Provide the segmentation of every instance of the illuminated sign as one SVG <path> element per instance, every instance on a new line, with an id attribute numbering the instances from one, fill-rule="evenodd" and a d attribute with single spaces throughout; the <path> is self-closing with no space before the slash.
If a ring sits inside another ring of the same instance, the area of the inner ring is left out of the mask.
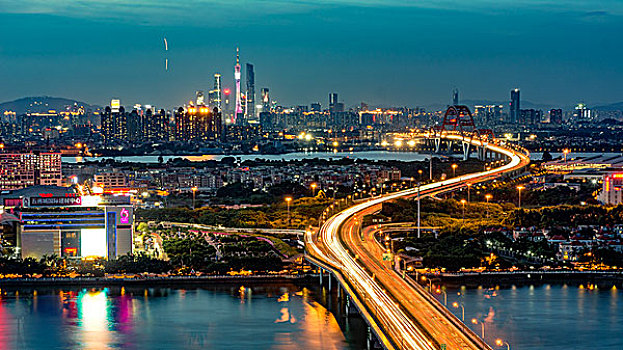
<path id="1" fill-rule="evenodd" d="M 130 214 L 128 210 L 126 208 L 122 208 L 120 212 L 120 223 L 125 224 L 129 224 L 129 218 Z"/>
<path id="2" fill-rule="evenodd" d="M 31 197 L 29 198 L 24 198 L 23 203 L 24 207 L 49 206 L 78 206 L 82 204 L 82 197 Z"/>

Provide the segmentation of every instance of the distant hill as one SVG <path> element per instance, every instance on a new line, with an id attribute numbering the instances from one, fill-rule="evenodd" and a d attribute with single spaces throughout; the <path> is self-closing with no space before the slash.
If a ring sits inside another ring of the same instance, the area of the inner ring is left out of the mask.
<path id="1" fill-rule="evenodd" d="M 60 111 L 75 105 L 82 106 L 86 109 L 96 110 L 102 108 L 99 106 L 91 105 L 84 102 L 70 99 L 56 97 L 42 96 L 35 97 L 25 97 L 12 101 L 0 103 L 0 112 L 7 111 L 12 111 L 17 113 L 18 115 L 30 112 L 36 113 L 39 112 L 45 112 L 52 110 Z"/>
<path id="2" fill-rule="evenodd" d="M 623 111 L 623 102 L 617 102 L 619 103 L 615 103 L 606 105 L 592 107 L 591 109 L 595 110 L 606 111 Z"/>

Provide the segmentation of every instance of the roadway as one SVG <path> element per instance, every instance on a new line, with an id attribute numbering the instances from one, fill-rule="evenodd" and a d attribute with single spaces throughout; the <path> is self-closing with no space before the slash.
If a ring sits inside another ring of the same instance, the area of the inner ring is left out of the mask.
<path id="1" fill-rule="evenodd" d="M 357 204 L 329 218 L 316 233 L 307 233 L 306 242 L 307 254 L 313 258 L 327 264 L 340 280 L 346 281 L 367 311 L 367 320 L 378 335 L 382 331 L 381 344 L 388 349 L 441 349 L 443 344 L 448 349 L 476 349 L 489 348 L 470 330 L 461 324 L 442 306 L 409 279 L 404 279 L 390 266 L 382 261 L 383 248 L 369 235 L 362 237 L 359 227 L 364 216 L 379 211 L 383 202 L 401 198 L 418 196 L 418 189 L 414 188 L 398 192 L 392 193 Z M 428 196 L 451 190 L 469 183 L 483 182 L 500 176 L 505 173 L 518 170 L 529 164 L 529 157 L 525 154 L 507 146 L 495 144 L 484 144 L 488 149 L 508 157 L 509 162 L 503 166 L 486 171 L 461 176 L 421 186 L 419 190 L 419 196 Z M 445 135 L 448 139 L 463 141 L 459 135 Z M 469 140 L 473 145 L 484 146 L 479 140 Z"/>

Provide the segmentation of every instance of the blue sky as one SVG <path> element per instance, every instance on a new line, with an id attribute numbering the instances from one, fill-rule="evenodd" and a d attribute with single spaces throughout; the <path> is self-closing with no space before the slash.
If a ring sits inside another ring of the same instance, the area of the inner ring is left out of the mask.
<path id="1" fill-rule="evenodd" d="M 0 101 L 39 94 L 80 99 L 91 103 L 104 104 L 113 96 L 121 98 L 124 104 L 143 103 L 166 107 L 179 105 L 191 98 L 196 90 L 210 90 L 214 71 L 223 74 L 225 85 L 231 88 L 236 45 L 241 47 L 241 61 L 256 64 L 256 88 L 269 87 L 274 98 L 286 105 L 320 101 L 325 106 L 328 92 L 337 91 L 346 104 L 422 105 L 448 102 L 452 87 L 458 87 L 463 97 L 473 99 L 507 100 L 510 88 L 521 87 L 523 98 L 534 102 L 569 105 L 582 100 L 591 104 L 623 101 L 623 47 L 620 43 L 623 30 L 623 1 L 574 0 L 558 1 L 465 0 L 413 1 L 377 0 L 265 1 L 188 0 L 179 3 L 162 0 L 128 1 L 0 0 Z M 170 51 L 164 52 L 163 39 L 166 35 Z M 169 72 L 164 71 L 164 58 L 169 57 Z"/>

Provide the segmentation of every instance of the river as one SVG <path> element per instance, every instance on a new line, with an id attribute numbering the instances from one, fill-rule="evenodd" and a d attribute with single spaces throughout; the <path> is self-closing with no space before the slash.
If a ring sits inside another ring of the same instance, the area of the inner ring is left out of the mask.
<path id="1" fill-rule="evenodd" d="M 621 289 L 592 289 L 587 285 L 581 286 L 547 285 L 516 287 L 508 289 L 489 289 L 485 288 L 452 290 L 447 291 L 448 306 L 457 317 L 462 318 L 462 307 L 451 307 L 454 302 L 464 305 L 466 324 L 481 336 L 483 319 L 485 327 L 485 338 L 489 344 L 495 344 L 496 339 L 507 341 L 513 350 L 535 350 L 539 349 L 558 350 L 583 349 L 622 350 L 623 346 L 623 297 Z M 437 299 L 443 302 L 443 294 L 438 294 Z"/>
<path id="2" fill-rule="evenodd" d="M 130 289 L 111 288 L 83 289 L 79 288 L 24 290 L 14 291 L 3 289 L 0 304 L 0 349 L 206 349 L 359 349 L 365 336 L 365 327 L 359 327 L 363 334 L 356 334 L 357 327 L 342 330 L 338 321 L 343 322 L 318 302 L 321 293 L 302 286 L 265 284 L 243 286 L 239 284 L 187 289 L 153 288 L 146 289 L 134 287 Z"/>
<path id="3" fill-rule="evenodd" d="M 317 158 L 322 159 L 340 159 L 345 158 L 375 160 L 422 161 L 428 159 L 428 154 L 412 152 L 372 151 L 362 151 L 360 152 L 297 152 L 277 155 L 261 154 L 229 155 L 208 155 L 186 156 L 163 156 L 163 161 L 166 162 L 171 159 L 178 158 L 182 158 L 194 161 L 220 160 L 226 157 L 234 157 L 242 161 L 259 159 L 270 160 L 296 160 Z M 67 163 L 80 163 L 86 161 L 98 161 L 104 159 L 114 159 L 118 161 L 124 161 L 142 163 L 157 163 L 159 156 L 155 155 L 147 155 L 143 156 L 96 157 L 63 157 L 63 161 Z M 576 157 L 588 157 L 602 154 L 611 156 L 622 155 L 619 153 L 579 153 L 567 155 L 569 159 Z M 533 160 L 542 160 L 542 152 L 530 153 Z M 561 157 L 562 153 L 555 153 L 551 153 L 553 157 Z M 457 158 L 462 155 L 456 155 Z"/>

